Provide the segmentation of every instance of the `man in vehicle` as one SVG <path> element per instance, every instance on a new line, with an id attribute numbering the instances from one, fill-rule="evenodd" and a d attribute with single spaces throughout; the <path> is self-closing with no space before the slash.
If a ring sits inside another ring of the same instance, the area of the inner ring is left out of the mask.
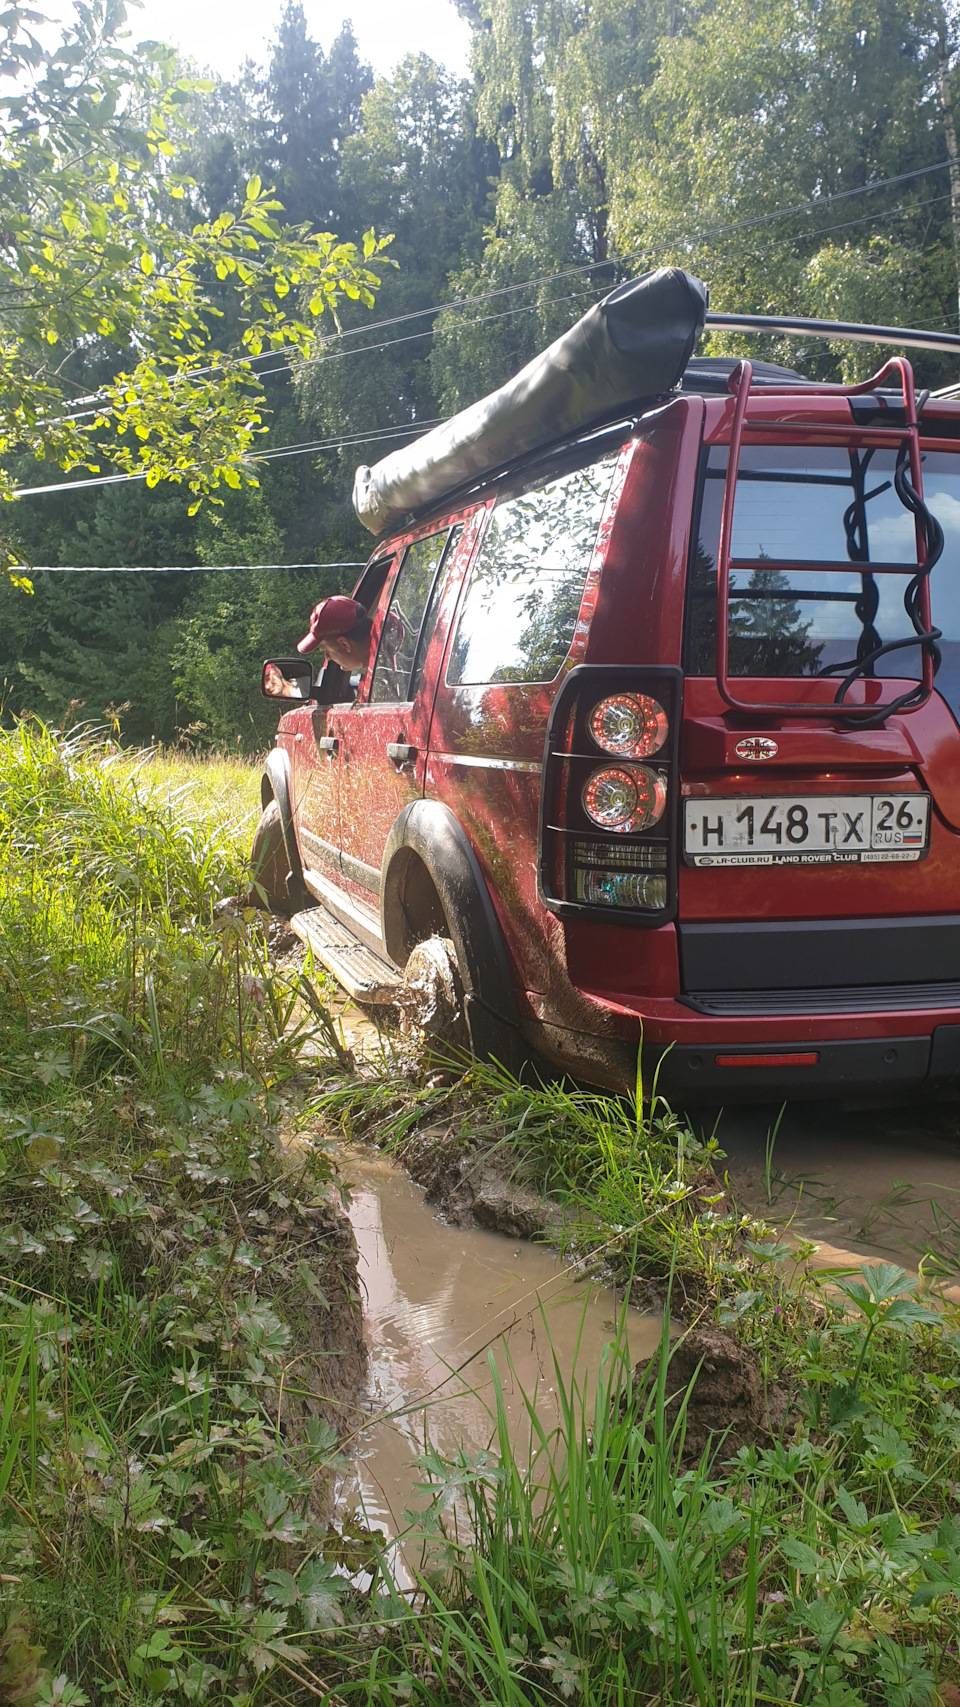
<path id="1" fill-rule="evenodd" d="M 270 660 L 264 665 L 263 682 L 263 691 L 267 696 L 295 699 L 303 699 L 304 691 L 299 680 L 284 675 L 275 661 Z"/>
<path id="2" fill-rule="evenodd" d="M 298 643 L 297 652 L 306 653 L 322 648 L 327 657 L 351 675 L 364 673 L 369 663 L 372 622 L 360 604 L 352 598 L 342 595 L 333 595 L 317 604 L 312 613 L 308 632 Z"/>

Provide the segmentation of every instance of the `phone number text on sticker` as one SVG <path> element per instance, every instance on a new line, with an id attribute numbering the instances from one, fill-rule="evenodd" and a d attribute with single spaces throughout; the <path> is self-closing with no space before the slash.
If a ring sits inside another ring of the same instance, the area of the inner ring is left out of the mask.
<path id="1" fill-rule="evenodd" d="M 864 863 L 917 860 L 924 856 L 928 845 L 930 796 L 916 793 L 906 795 L 713 798 L 688 798 L 684 804 L 684 852 L 687 862 L 698 866 L 737 865 Z"/>

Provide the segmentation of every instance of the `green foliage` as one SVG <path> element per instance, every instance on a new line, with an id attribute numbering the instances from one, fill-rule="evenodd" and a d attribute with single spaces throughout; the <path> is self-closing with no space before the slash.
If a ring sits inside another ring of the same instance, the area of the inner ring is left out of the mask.
<path id="1" fill-rule="evenodd" d="M 6 305 L 0 335 L 0 454 L 26 449 L 38 459 L 97 470 L 102 457 L 121 470 L 188 486 L 195 508 L 219 487 L 256 483 L 248 458 L 261 424 L 263 395 L 250 361 L 267 349 L 308 358 L 316 345 L 318 319 L 345 299 L 371 306 L 384 242 L 368 230 L 360 247 L 302 225 L 282 227 L 275 216 L 283 209 L 255 174 L 248 179 L 236 212 L 225 211 L 186 230 L 162 217 L 161 190 L 175 202 L 186 187 L 172 166 L 187 104 L 198 86 L 178 76 L 171 52 L 151 44 L 124 51 L 115 38 L 126 17 L 122 0 L 78 0 L 74 25 L 54 48 L 45 49 L 30 30 L 36 15 L 14 6 L 3 16 L 5 74 L 23 79 L 24 90 L 0 100 L 0 208 L 5 236 L 0 275 Z M 64 363 L 93 344 L 116 347 L 116 360 L 86 407 L 70 414 L 73 384 L 64 385 Z M 233 335 L 223 339 L 213 280 L 230 287 L 234 301 Z M 1 474 L 0 495 L 10 495 L 11 478 Z"/>
<path id="2" fill-rule="evenodd" d="M 66 740 L 28 724 L 0 741 L 0 1057 L 4 1089 L 0 1134 L 4 1212 L 0 1237 L 0 1514 L 6 1635 L 0 1639 L 0 1691 L 7 1702 L 35 1699 L 81 1707 L 105 1687 L 132 1701 L 169 1694 L 196 1702 L 212 1690 L 253 1688 L 258 1677 L 299 1661 L 298 1632 L 336 1625 L 347 1584 L 317 1554 L 326 1533 L 319 1496 L 336 1455 L 336 1436 L 314 1396 L 329 1390 L 326 1317 L 349 1304 L 335 1243 L 330 1164 L 324 1148 L 300 1136 L 294 1157 L 283 1146 L 299 1126 L 299 1051 L 315 1029 L 299 1017 L 295 987 L 272 969 L 254 914 L 213 911 L 220 891 L 243 883 L 243 861 L 225 828 L 145 790 L 111 750 L 79 734 Z M 294 1331 L 299 1355 L 288 1369 Z"/>
<path id="3" fill-rule="evenodd" d="M 227 743 L 249 753 L 262 752 L 275 738 L 277 717 L 276 706 L 259 698 L 261 661 L 268 655 L 290 655 L 304 631 L 314 602 L 339 588 L 338 572 L 288 571 L 279 576 L 260 570 L 197 577 L 200 586 L 188 600 L 168 643 L 178 704 L 190 707 L 194 738 L 198 745 Z"/>

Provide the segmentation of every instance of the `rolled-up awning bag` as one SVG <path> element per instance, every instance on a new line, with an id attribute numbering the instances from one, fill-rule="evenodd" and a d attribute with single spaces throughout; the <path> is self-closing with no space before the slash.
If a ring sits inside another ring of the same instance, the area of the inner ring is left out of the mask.
<path id="1" fill-rule="evenodd" d="M 618 286 L 510 381 L 406 447 L 393 452 L 371 468 L 363 466 L 356 470 L 353 499 L 356 516 L 373 535 L 379 535 L 408 515 L 554 441 L 606 419 L 629 404 L 666 393 L 678 384 L 704 325 L 709 291 L 698 279 L 679 269 L 666 267 Z"/>

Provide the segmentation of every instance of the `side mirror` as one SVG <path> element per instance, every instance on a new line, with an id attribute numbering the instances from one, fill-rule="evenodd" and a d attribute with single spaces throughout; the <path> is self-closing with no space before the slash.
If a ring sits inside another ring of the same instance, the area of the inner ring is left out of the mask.
<path id="1" fill-rule="evenodd" d="M 267 698 L 303 702 L 310 700 L 313 696 L 313 667 L 301 657 L 293 658 L 268 659 L 263 665 L 261 681 L 261 694 Z"/>

